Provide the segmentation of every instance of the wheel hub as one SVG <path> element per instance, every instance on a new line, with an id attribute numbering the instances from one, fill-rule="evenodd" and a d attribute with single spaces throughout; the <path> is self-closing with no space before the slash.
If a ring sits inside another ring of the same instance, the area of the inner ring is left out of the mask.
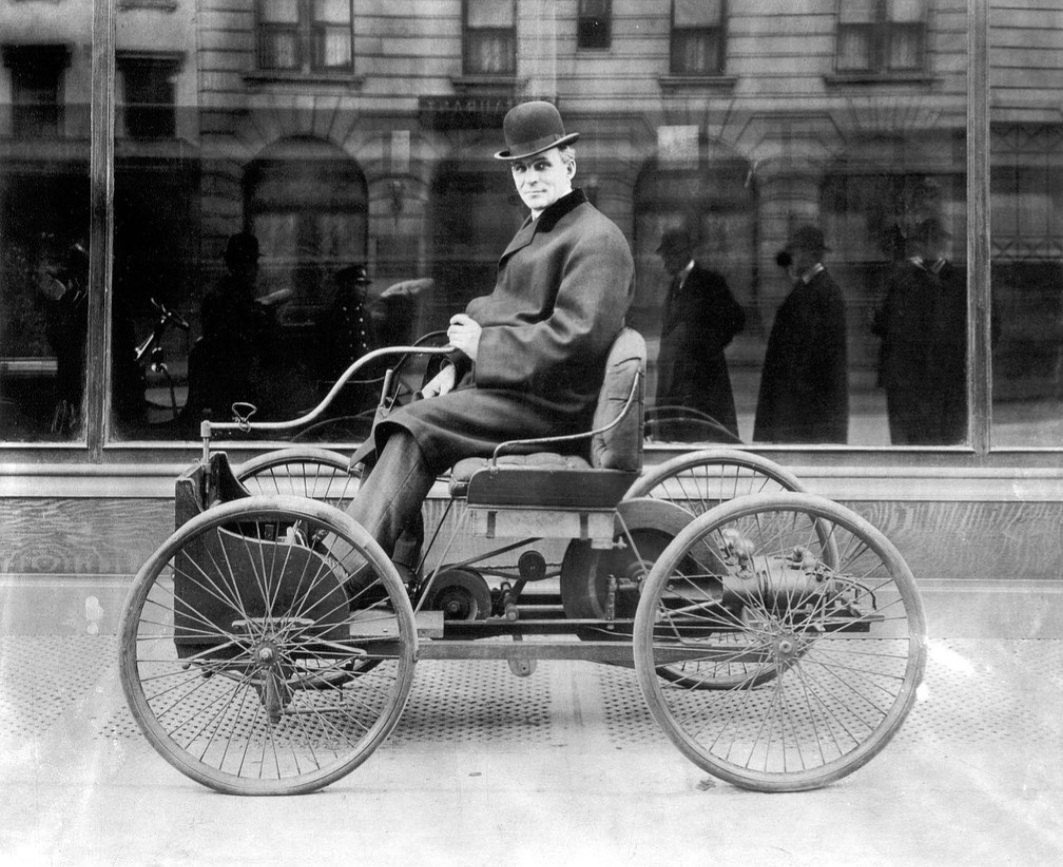
<path id="1" fill-rule="evenodd" d="M 778 635 L 774 638 L 773 643 L 775 661 L 778 666 L 788 668 L 797 663 L 805 651 L 808 642 L 795 633 L 788 631 Z"/>

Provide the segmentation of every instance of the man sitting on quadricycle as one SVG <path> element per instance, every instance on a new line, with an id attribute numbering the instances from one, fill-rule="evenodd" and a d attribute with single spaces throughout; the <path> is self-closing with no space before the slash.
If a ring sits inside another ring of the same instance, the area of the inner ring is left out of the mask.
<path id="1" fill-rule="evenodd" d="M 576 168 L 573 145 L 579 133 L 565 134 L 559 111 L 547 102 L 529 102 L 514 107 L 503 120 L 506 148 L 494 156 L 509 163 L 516 189 L 531 213 L 500 257 L 496 286 L 491 294 L 473 299 L 463 312 L 452 316 L 447 336 L 454 350 L 444 368 L 422 388 L 422 397 L 379 421 L 371 438 L 355 453 L 354 461 L 373 465 L 348 512 L 369 531 L 401 570 L 416 567 L 416 552 L 394 550 L 404 529 L 419 518 L 420 508 L 436 477 L 463 457 L 490 456 L 496 445 L 508 439 L 565 435 L 586 429 L 597 401 L 607 352 L 622 327 L 634 290 L 634 264 L 628 243 L 617 226 L 598 211 L 572 183 Z"/>

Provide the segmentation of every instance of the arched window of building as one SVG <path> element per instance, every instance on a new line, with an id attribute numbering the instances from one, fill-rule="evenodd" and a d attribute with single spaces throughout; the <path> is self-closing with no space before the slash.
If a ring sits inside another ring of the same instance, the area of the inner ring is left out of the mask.
<path id="1" fill-rule="evenodd" d="M 321 293 L 329 275 L 348 265 L 367 262 L 368 192 L 365 176 L 358 164 L 332 144 L 311 138 L 289 138 L 270 146 L 247 168 L 244 181 L 247 228 L 258 238 L 261 251 L 260 292 L 265 293 L 288 288 L 295 294 L 289 303 L 291 308 L 316 307 L 322 303 Z"/>

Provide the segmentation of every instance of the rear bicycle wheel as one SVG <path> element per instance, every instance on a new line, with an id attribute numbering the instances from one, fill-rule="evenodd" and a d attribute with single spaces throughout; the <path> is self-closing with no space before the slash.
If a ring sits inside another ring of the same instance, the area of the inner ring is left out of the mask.
<path id="1" fill-rule="evenodd" d="M 744 495 L 805 490 L 796 476 L 775 462 L 753 453 L 731 448 L 710 448 L 701 451 L 686 453 L 651 468 L 639 478 L 625 494 L 625 499 L 644 497 L 667 500 L 695 515 L 699 515 L 720 504 Z"/>
<path id="2" fill-rule="evenodd" d="M 921 602 L 908 565 L 881 532 L 850 510 L 819 496 L 794 493 L 745 497 L 717 507 L 686 526 L 657 561 L 645 583 L 635 620 L 634 655 L 640 685 L 655 719 L 684 754 L 703 769 L 738 786 L 764 791 L 794 791 L 815 788 L 842 778 L 865 764 L 886 745 L 911 709 L 926 663 L 926 625 Z M 745 672 L 726 689 L 707 691 L 696 688 L 699 666 L 715 681 L 723 664 L 740 664 Z M 686 682 L 662 675 L 661 669 L 682 664 Z"/>
<path id="3" fill-rule="evenodd" d="M 417 640 L 409 600 L 393 566 L 361 526 L 332 507 L 303 498 L 250 497 L 217 506 L 182 525 L 144 565 L 134 580 L 120 623 L 120 676 L 129 707 L 147 739 L 166 760 L 188 777 L 219 791 L 241 795 L 296 794 L 320 789 L 358 767 L 390 733 L 403 710 L 412 682 Z"/>
<path id="4" fill-rule="evenodd" d="M 625 495 L 626 499 L 639 497 L 665 501 L 685 511 L 693 518 L 723 503 L 746 495 L 805 490 L 796 476 L 780 465 L 759 455 L 734 448 L 713 447 L 699 451 L 683 454 L 652 468 L 637 480 Z M 739 657 L 720 659 L 714 666 L 703 660 L 695 667 L 683 662 L 659 667 L 659 674 L 681 686 L 699 689 L 728 689 L 752 676 L 761 679 L 770 679 L 773 675 L 745 664 Z"/>
<path id="5" fill-rule="evenodd" d="M 236 469 L 236 478 L 254 495 L 289 495 L 314 499 L 344 510 L 353 498 L 360 484 L 360 478 L 351 470 L 350 459 L 337 452 L 319 447 L 301 446 L 271 451 L 245 462 Z"/>

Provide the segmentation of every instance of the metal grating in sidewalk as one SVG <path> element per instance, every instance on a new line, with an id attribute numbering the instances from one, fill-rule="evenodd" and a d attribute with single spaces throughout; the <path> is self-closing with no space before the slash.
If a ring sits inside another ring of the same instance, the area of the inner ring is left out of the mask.
<path id="1" fill-rule="evenodd" d="M 539 744 L 549 743 L 551 736 L 551 680 L 545 671 L 539 670 L 529 677 L 516 677 L 504 661 L 460 661 L 420 661 L 416 667 L 415 681 L 405 710 L 389 740 L 389 744 L 495 742 Z"/>
<path id="2" fill-rule="evenodd" d="M 0 735 L 16 738 L 38 735 L 54 725 L 63 715 L 74 711 L 85 696 L 96 684 L 102 672 L 115 668 L 118 641 L 114 635 L 87 635 L 0 635 Z"/>
<path id="3" fill-rule="evenodd" d="M 661 743 L 662 735 L 646 708 L 633 669 L 584 663 L 543 662 L 530 677 L 515 677 L 503 661 L 425 661 L 418 664 L 409 703 L 389 743 L 393 746 L 484 743 L 541 745 L 569 741 L 574 728 L 597 727 L 596 736 L 613 747 Z M 1063 741 L 1063 720 L 1057 711 L 1063 688 L 1063 640 L 1012 640 L 953 639 L 930 641 L 927 674 L 917 703 L 893 743 L 898 746 L 925 743 L 988 745 L 997 742 L 1019 742 L 1056 750 Z M 142 737 L 124 702 L 117 681 L 117 638 L 112 635 L 55 635 L 47 636 L 0 636 L 0 738 L 18 740 L 42 737 L 66 716 L 77 719 L 89 697 L 105 695 L 110 707 L 96 718 L 96 736 L 109 739 Z"/>

